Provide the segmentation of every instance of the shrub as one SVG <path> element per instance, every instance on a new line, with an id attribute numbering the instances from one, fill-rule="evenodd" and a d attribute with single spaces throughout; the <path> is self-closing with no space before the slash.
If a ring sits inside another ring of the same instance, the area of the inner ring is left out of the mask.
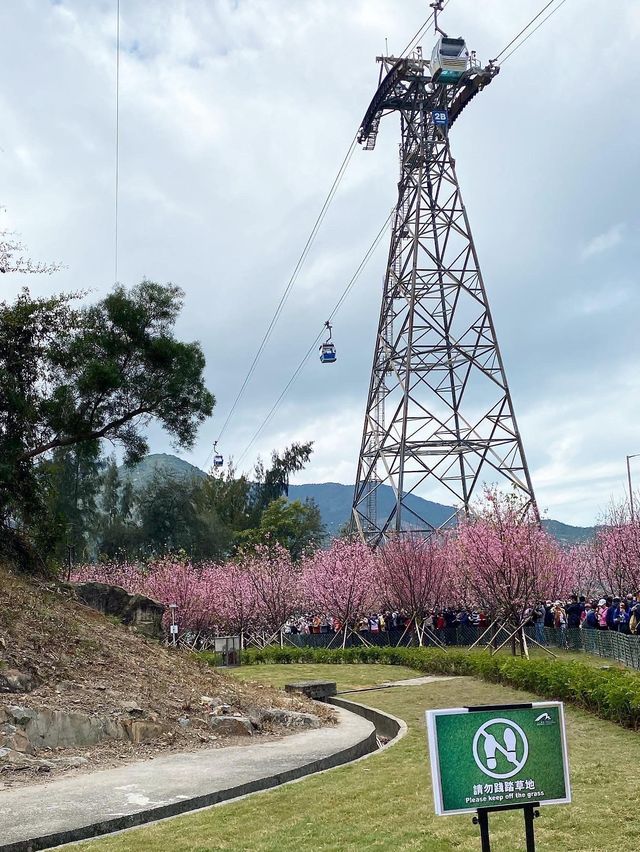
<path id="1" fill-rule="evenodd" d="M 362 647 L 346 649 L 280 648 L 248 649 L 243 654 L 242 661 L 244 665 L 266 664 L 309 663 L 342 664 L 351 663 L 403 665 L 422 673 L 477 677 L 489 682 L 502 684 L 535 693 L 545 698 L 566 701 L 604 718 L 634 729 L 640 728 L 640 673 L 614 668 L 596 668 L 579 662 L 544 659 L 531 659 L 491 656 L 485 652 L 453 651 L 425 648 Z"/>

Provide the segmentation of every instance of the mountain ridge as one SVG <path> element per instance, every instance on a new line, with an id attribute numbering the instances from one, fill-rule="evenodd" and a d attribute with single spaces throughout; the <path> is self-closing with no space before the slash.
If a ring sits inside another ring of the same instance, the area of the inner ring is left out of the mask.
<path id="1" fill-rule="evenodd" d="M 289 486 L 289 500 L 312 500 L 317 504 L 328 533 L 332 537 L 337 534 L 350 517 L 354 486 L 333 482 L 293 484 Z M 174 476 L 182 476 L 201 479 L 208 475 L 199 468 L 172 454 L 148 454 L 140 463 L 131 467 L 120 466 L 119 470 L 124 478 L 129 480 L 135 488 L 145 487 L 156 473 L 164 469 Z M 427 500 L 416 495 L 410 495 L 405 502 L 436 527 L 443 524 L 456 512 L 455 508 Z M 543 527 L 559 541 L 565 544 L 573 544 L 585 541 L 593 535 L 594 527 L 573 526 L 554 519 L 543 519 Z M 388 486 L 382 485 L 379 490 L 378 505 L 381 512 L 388 512 L 395 501 L 393 490 Z"/>

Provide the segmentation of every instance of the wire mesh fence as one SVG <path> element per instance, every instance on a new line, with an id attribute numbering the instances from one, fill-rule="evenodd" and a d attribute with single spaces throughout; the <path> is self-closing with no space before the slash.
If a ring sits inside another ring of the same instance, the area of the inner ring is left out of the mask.
<path id="1" fill-rule="evenodd" d="M 536 627 L 532 625 L 525 628 L 526 636 L 551 650 L 556 649 L 588 653 L 619 662 L 631 668 L 640 670 L 640 636 L 625 634 L 614 631 L 591 629 L 560 629 Z M 428 647 L 468 647 L 476 643 L 482 648 L 492 643 L 496 646 L 503 643 L 510 633 L 506 628 L 490 631 L 482 635 L 486 628 L 473 625 L 463 625 L 433 631 L 432 635 L 425 634 L 422 645 Z M 386 646 L 418 646 L 418 639 L 414 630 L 393 629 L 381 631 L 361 631 L 347 636 L 344 647 L 355 647 L 363 645 Z M 286 634 L 285 642 L 299 647 L 335 648 L 343 646 L 344 635 L 331 632 L 303 634 Z"/>

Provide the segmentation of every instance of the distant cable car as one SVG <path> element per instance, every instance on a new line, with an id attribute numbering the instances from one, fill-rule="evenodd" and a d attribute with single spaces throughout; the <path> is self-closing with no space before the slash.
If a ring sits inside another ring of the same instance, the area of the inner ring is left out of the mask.
<path id="1" fill-rule="evenodd" d="M 442 36 L 436 44 L 433 50 L 430 65 L 430 69 L 433 81 L 445 84 L 455 83 L 465 74 L 469 67 L 469 54 L 464 39 Z"/>
<path id="2" fill-rule="evenodd" d="M 331 342 L 332 332 L 332 327 L 329 321 L 327 320 L 324 325 L 329 330 L 329 335 L 326 341 L 319 347 L 320 353 L 320 360 L 322 364 L 333 363 L 336 361 L 336 352 L 335 345 Z"/>
<path id="3" fill-rule="evenodd" d="M 216 452 L 218 442 L 215 440 L 213 450 L 214 450 L 213 463 L 214 468 L 221 468 L 224 464 L 224 460 L 223 455 Z"/>

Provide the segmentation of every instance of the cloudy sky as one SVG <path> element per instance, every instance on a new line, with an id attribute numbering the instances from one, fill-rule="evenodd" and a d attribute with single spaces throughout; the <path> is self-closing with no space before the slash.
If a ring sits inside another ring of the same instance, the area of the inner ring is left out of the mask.
<path id="1" fill-rule="evenodd" d="M 121 0 L 120 133 L 120 239 L 118 279 L 130 285 L 144 277 L 178 283 L 187 294 L 178 334 L 201 341 L 207 357 L 207 379 L 219 402 L 189 460 L 203 467 L 377 83 L 376 54 L 400 50 L 428 16 L 426 0 Z M 635 0 L 616 0 L 606 9 L 599 0 L 571 0 L 505 64 L 498 78 L 466 111 L 452 132 L 452 144 L 540 507 L 565 522 L 590 524 L 614 494 L 623 495 L 626 453 L 640 452 L 639 256 L 640 6 Z M 35 259 L 61 260 L 66 269 L 52 277 L 33 277 L 27 282 L 35 294 L 88 287 L 99 297 L 114 281 L 115 0 L 3 0 L 0 4 L 0 203 L 6 207 L 0 225 L 20 232 Z M 316 335 L 396 200 L 398 122 L 386 118 L 374 153 L 357 151 L 258 368 L 222 437 L 221 450 L 238 460 Z M 315 440 L 313 463 L 297 480 L 353 482 L 387 247 L 384 240 L 334 321 L 340 362 L 324 369 L 313 356 L 241 465 L 295 440 Z M 497 53 L 542 6 L 542 0 L 452 0 L 441 22 L 486 60 Z M 152 430 L 152 451 L 171 451 L 170 441 L 160 430 Z M 3 275 L 3 296 L 10 298 L 25 281 Z M 431 32 L 422 42 L 429 52 L 434 39 Z"/>

